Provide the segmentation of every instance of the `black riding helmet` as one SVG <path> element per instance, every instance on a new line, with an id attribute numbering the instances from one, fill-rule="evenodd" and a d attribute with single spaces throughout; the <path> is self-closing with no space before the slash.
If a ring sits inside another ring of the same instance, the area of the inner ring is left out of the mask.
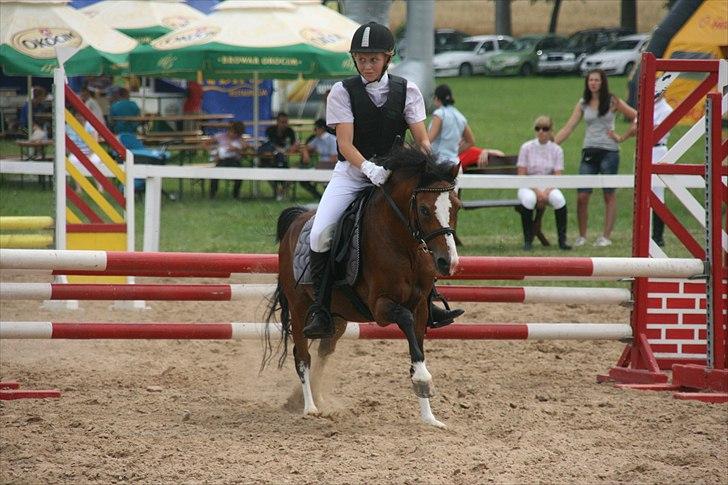
<path id="1" fill-rule="evenodd" d="M 349 51 L 353 58 L 355 53 L 385 53 L 388 57 L 377 81 L 379 81 L 387 69 L 389 62 L 394 54 L 395 44 L 395 40 L 391 31 L 385 26 L 375 22 L 370 22 L 360 26 L 355 32 L 352 38 L 350 49 Z"/>

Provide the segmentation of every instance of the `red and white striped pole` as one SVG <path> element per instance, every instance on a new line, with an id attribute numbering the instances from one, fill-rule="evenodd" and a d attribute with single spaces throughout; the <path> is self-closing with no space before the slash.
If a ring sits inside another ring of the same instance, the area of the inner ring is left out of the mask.
<path id="1" fill-rule="evenodd" d="M 278 273 L 278 259 L 276 254 L 174 253 L 146 252 L 77 251 L 0 249 L 0 269 L 51 270 L 55 273 L 78 274 L 126 274 L 138 276 L 169 276 L 181 274 L 203 274 L 211 276 L 228 276 L 232 273 Z M 704 263 L 698 259 L 658 258 L 594 258 L 558 257 L 462 257 L 456 272 L 450 279 L 517 279 L 525 276 L 548 277 L 597 277 L 620 278 L 643 277 L 697 277 L 705 274 Z"/>
<path id="2" fill-rule="evenodd" d="M 232 340 L 259 339 L 263 335 L 265 324 L 236 322 L 230 323 L 79 323 L 57 322 L 0 322 L 0 339 L 164 339 L 187 340 Z M 533 323 L 523 324 L 455 324 L 441 328 L 428 330 L 427 339 L 494 340 L 556 339 L 563 340 L 622 340 L 631 338 L 632 332 L 630 326 L 626 324 Z M 393 324 L 383 328 L 373 323 L 361 323 L 349 322 L 342 338 L 351 339 L 404 339 L 401 330 Z"/>
<path id="3" fill-rule="evenodd" d="M 242 300 L 247 298 L 271 296 L 275 289 L 275 284 L 203 284 L 191 285 L 138 284 L 133 285 L 93 284 L 15 283 L 3 283 L 0 287 L 0 300 L 148 300 L 189 301 L 225 301 Z M 438 291 L 450 301 L 465 302 L 557 303 L 574 304 L 578 303 L 595 304 L 628 304 L 631 298 L 629 289 L 619 288 L 536 287 L 491 287 L 448 285 L 438 287 Z"/>

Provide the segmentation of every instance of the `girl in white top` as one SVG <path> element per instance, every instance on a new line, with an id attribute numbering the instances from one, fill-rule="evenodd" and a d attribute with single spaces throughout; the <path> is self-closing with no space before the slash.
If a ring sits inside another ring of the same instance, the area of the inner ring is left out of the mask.
<path id="1" fill-rule="evenodd" d="M 443 84 L 436 87 L 434 94 L 434 100 L 435 110 L 428 131 L 429 140 L 432 144 L 433 152 L 437 154 L 440 159 L 459 163 L 458 154 L 474 145 L 474 137 L 465 117 L 454 105 L 455 101 L 448 85 Z"/>
<path id="2" fill-rule="evenodd" d="M 561 175 L 564 167 L 564 160 L 563 149 L 551 140 L 553 123 L 549 116 L 540 116 L 533 122 L 537 137 L 523 144 L 520 148 L 517 165 L 517 175 Z M 537 207 L 541 208 L 548 204 L 555 208 L 555 213 L 559 246 L 563 251 L 572 249 L 566 242 L 567 215 L 565 198 L 559 189 L 553 188 L 534 187 L 518 189 L 518 199 L 523 207 L 521 211 L 524 236 L 524 250 L 531 250 L 534 234 L 533 210 Z"/>

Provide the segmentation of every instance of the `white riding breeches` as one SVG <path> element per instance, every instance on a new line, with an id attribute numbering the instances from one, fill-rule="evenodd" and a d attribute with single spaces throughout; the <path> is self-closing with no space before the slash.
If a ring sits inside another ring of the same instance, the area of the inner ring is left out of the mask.
<path id="1" fill-rule="evenodd" d="M 520 188 L 517 196 L 520 203 L 527 209 L 532 210 L 536 207 L 537 197 L 535 191 L 529 188 Z M 558 210 L 566 205 L 566 201 L 562 193 L 559 189 L 551 189 L 551 190 L 548 196 L 548 202 L 554 209 Z"/>
<path id="2" fill-rule="evenodd" d="M 336 225 L 345 210 L 356 197 L 361 190 L 372 185 L 368 178 L 356 167 L 345 161 L 339 161 L 335 166 L 332 176 L 319 202 L 310 234 L 310 245 L 312 250 L 316 252 L 325 252 L 329 250 Z"/>

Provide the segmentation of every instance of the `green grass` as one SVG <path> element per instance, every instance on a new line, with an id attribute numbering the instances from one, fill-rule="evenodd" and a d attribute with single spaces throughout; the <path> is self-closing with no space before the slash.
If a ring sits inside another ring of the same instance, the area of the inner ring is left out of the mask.
<path id="1" fill-rule="evenodd" d="M 532 122 L 538 115 L 546 114 L 552 117 L 557 128 L 563 126 L 583 90 L 583 79 L 575 77 L 489 78 L 488 77 L 438 79 L 449 84 L 453 90 L 457 106 L 468 119 L 478 145 L 500 149 L 509 154 L 516 153 L 523 142 L 533 137 Z M 160 249 L 164 251 L 243 252 L 276 252 L 274 240 L 276 218 L 281 210 L 293 202 L 274 202 L 267 183 L 260 183 L 262 197 L 231 200 L 226 182 L 222 182 L 216 201 L 201 195 L 200 187 L 185 181 L 183 200 L 175 201 L 163 200 Z M 494 208 L 460 212 L 458 233 L 465 246 L 460 250 L 463 255 L 523 255 L 520 219 L 512 208 Z M 53 191 L 42 191 L 31 176 L 25 176 L 23 186 L 16 180 L 4 175 L 0 181 L 0 215 L 53 215 Z M 632 190 L 618 190 L 618 215 L 611 248 L 595 248 L 589 245 L 567 253 L 576 256 L 627 256 L 631 254 Z M 581 123 L 564 145 L 566 174 L 577 174 L 585 124 Z M 589 235 L 591 241 L 600 234 L 603 224 L 603 204 L 600 190 L 595 190 L 590 207 Z M 621 146 L 620 174 L 634 174 L 634 155 L 635 139 L 630 139 Z M 466 190 L 464 198 L 515 198 L 515 190 Z M 572 241 L 576 234 L 575 190 L 565 190 L 569 211 L 569 237 Z M 546 211 L 543 231 L 554 244 L 556 239 L 552 211 Z M 137 248 L 141 247 L 143 224 L 143 199 L 139 199 L 137 206 Z M 609 78 L 611 91 L 620 95 L 625 93 L 626 77 Z M 544 249 L 537 245 L 531 255 L 566 255 L 555 246 Z M 1 141 L 0 155 L 18 157 L 13 142 Z M 688 155 L 689 160 L 702 161 L 702 144 L 698 142 Z M 165 180 L 165 190 L 172 192 L 178 191 L 178 180 Z M 297 203 L 313 202 L 299 186 Z M 667 230 L 667 244 L 672 248 L 680 245 Z M 616 131 L 623 133 L 628 125 L 620 119 Z M 681 126 L 673 130 L 673 140 L 685 131 Z M 249 195 L 251 182 L 244 182 L 243 193 Z M 702 201 L 702 195 L 698 190 L 697 199 Z"/>

